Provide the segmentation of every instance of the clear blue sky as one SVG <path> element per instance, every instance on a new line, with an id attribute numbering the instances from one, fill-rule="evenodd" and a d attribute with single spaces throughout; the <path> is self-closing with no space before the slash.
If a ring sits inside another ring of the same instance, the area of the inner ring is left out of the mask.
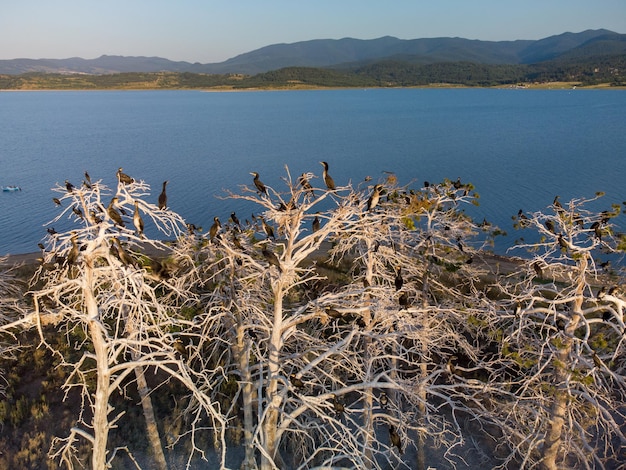
<path id="1" fill-rule="evenodd" d="M 94 58 L 103 54 L 134 56 L 158 56 L 170 59 L 205 63 L 218 62 L 267 45 L 317 39 L 336 39 L 347 37 L 370 39 L 388 35 L 404 39 L 435 37 L 459 37 L 484 40 L 538 39 L 562 33 L 604 28 L 620 33 L 626 33 L 626 0 L 388 0 L 220 0 L 6 0 L 0 8 L 0 59 L 27 58 L 64 58 L 73 57 Z"/>

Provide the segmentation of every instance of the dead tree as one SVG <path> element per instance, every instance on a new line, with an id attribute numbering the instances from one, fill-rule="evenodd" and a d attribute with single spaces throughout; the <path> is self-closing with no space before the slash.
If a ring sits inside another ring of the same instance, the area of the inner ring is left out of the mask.
<path id="1" fill-rule="evenodd" d="M 509 410 L 496 418 L 510 437 L 511 458 L 516 455 L 522 468 L 611 468 L 625 456 L 619 449 L 626 441 L 623 425 L 625 414 L 623 403 L 626 390 L 626 379 L 624 365 L 624 309 L 626 305 L 622 274 L 603 271 L 598 257 L 617 256 L 623 241 L 614 231 L 611 221 L 621 210 L 617 205 L 599 213 L 586 209 L 598 199 L 599 195 L 591 199 L 575 199 L 562 205 L 557 196 L 547 212 L 523 213 L 517 214 L 524 227 L 539 232 L 539 241 L 519 246 L 528 250 L 533 256 L 522 271 L 503 278 L 501 284 L 508 295 L 503 301 L 499 321 L 503 333 L 502 348 L 503 372 L 498 379 L 505 399 L 500 410 Z"/>
<path id="2" fill-rule="evenodd" d="M 474 357 L 472 346 L 458 330 L 467 320 L 465 311 L 443 306 L 444 290 L 455 292 L 445 281 L 446 275 L 472 270 L 467 261 L 470 245 L 461 253 L 456 236 L 471 238 L 472 224 L 461 217 L 453 218 L 454 206 L 471 198 L 448 182 L 442 184 L 442 200 L 432 203 L 434 235 L 415 228 L 418 219 L 424 217 L 390 180 L 373 188 L 339 187 L 332 190 L 298 184 L 287 174 L 284 192 L 265 185 L 266 192 L 260 194 L 247 187 L 230 197 L 256 203 L 260 208 L 250 224 L 227 223 L 201 242 L 192 257 L 201 262 L 204 314 L 198 318 L 198 341 L 202 336 L 226 338 L 221 345 L 206 346 L 202 369 L 223 368 L 224 376 L 235 376 L 239 384 L 235 399 L 230 402 L 229 423 L 237 422 L 241 409 L 246 457 L 244 468 L 273 468 L 284 465 L 281 448 L 287 448 L 299 468 L 344 464 L 365 468 L 380 468 L 391 462 L 403 463 L 400 453 L 416 433 L 431 432 L 436 441 L 448 443 L 460 440 L 459 426 L 451 425 L 435 411 L 436 403 L 424 403 L 424 387 L 437 392 L 436 384 L 446 372 L 445 361 L 457 348 L 467 348 Z M 417 302 L 426 265 L 419 263 L 435 252 L 441 261 L 427 296 L 433 296 L 433 307 Z M 406 286 L 398 290 L 394 287 L 398 264 L 406 268 Z M 324 252 L 334 245 L 334 261 L 346 267 L 344 272 L 325 261 Z M 392 428 L 401 441 L 400 446 L 391 441 L 387 431 Z M 323 273 L 338 276 L 332 283 L 320 282 Z M 369 202 L 374 190 L 379 191 L 377 205 Z M 405 306 L 398 301 L 403 294 L 411 296 Z M 390 195 L 380 195 L 386 183 Z M 309 185 L 315 179 L 313 174 L 307 174 Z M 432 315 L 440 315 L 438 320 L 425 320 Z M 425 356 L 425 347 L 434 352 Z M 212 388 L 211 397 L 220 391 Z M 428 332 L 423 326 L 432 323 Z"/>
<path id="3" fill-rule="evenodd" d="M 33 280 L 31 292 L 36 316 L 54 314 L 58 319 L 58 331 L 82 330 L 85 335 L 84 344 L 74 345 L 84 350 L 82 357 L 76 364 L 63 357 L 63 365 L 71 370 L 65 385 L 66 390 L 77 387 L 84 398 L 81 417 L 68 436 L 53 443 L 52 455 L 59 458 L 71 469 L 76 463 L 76 439 L 85 438 L 92 447 L 91 464 L 93 468 L 105 468 L 117 453 L 108 447 L 109 430 L 123 419 L 122 413 L 112 416 L 111 396 L 131 382 L 134 374 L 140 396 L 155 462 L 161 469 L 167 466 L 144 374 L 147 369 L 159 370 L 183 383 L 193 394 L 195 385 L 192 374 L 176 350 L 173 333 L 183 319 L 177 313 L 192 295 L 184 288 L 186 273 L 177 268 L 177 253 L 161 241 L 146 237 L 143 226 L 156 228 L 162 237 L 179 237 L 184 223 L 181 217 L 148 201 L 149 185 L 137 179 L 126 183 L 120 179 L 113 190 L 97 180 L 78 188 L 68 184 L 54 188 L 59 194 L 63 209 L 54 220 L 69 219 L 75 228 L 65 233 L 49 232 L 42 263 Z M 201 399 L 203 409 L 214 415 L 219 416 L 212 404 Z M 44 331 L 40 329 L 41 343 L 47 345 Z M 159 257 L 173 260 L 168 268 Z M 93 388 L 90 377 L 96 378 Z"/>

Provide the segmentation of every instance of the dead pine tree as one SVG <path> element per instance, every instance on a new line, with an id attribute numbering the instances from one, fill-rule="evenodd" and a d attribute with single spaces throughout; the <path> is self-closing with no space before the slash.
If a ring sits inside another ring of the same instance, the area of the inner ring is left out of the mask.
<path id="1" fill-rule="evenodd" d="M 502 288 L 509 294 L 508 306 L 499 317 L 505 330 L 503 357 L 514 380 L 507 385 L 508 405 L 526 409 L 520 416 L 533 414 L 535 419 L 506 424 L 512 431 L 506 434 L 515 437 L 510 444 L 523 468 L 534 466 L 549 470 L 565 467 L 613 468 L 621 457 L 616 442 L 626 443 L 626 435 L 618 423 L 625 418 L 620 398 L 626 391 L 626 378 L 623 359 L 623 348 L 625 293 L 617 287 L 625 282 L 620 274 L 608 275 L 603 273 L 597 258 L 612 252 L 616 257 L 623 248 L 623 241 L 615 235 L 610 221 L 621 212 L 618 204 L 600 213 L 586 209 L 602 195 L 588 199 L 574 199 L 566 203 L 555 202 L 547 211 L 527 215 L 526 226 L 534 228 L 540 235 L 539 241 L 517 247 L 529 250 L 533 257 L 528 264 L 541 262 L 543 277 L 538 281 L 532 267 L 502 279 Z M 603 232 L 598 236 L 597 227 Z"/>
<path id="2" fill-rule="evenodd" d="M 91 463 L 92 468 L 106 468 L 117 453 L 109 448 L 109 430 L 123 419 L 123 412 L 112 416 L 111 396 L 118 391 L 127 378 L 135 376 L 155 465 L 159 468 L 168 468 L 144 374 L 146 368 L 159 369 L 193 388 L 193 383 L 174 354 L 173 344 L 169 332 L 177 320 L 172 315 L 176 308 L 167 292 L 174 292 L 177 301 L 187 294 L 178 286 L 170 288 L 150 273 L 150 254 L 144 254 L 147 247 L 159 251 L 168 249 L 161 241 L 147 239 L 129 228 L 130 223 L 120 223 L 119 217 L 128 217 L 137 203 L 145 217 L 165 236 L 179 236 L 184 226 L 182 218 L 173 212 L 161 211 L 143 198 L 149 194 L 149 185 L 135 179 L 130 185 L 118 184 L 116 194 L 98 181 L 87 187 L 75 188 L 70 192 L 60 187 L 54 189 L 64 194 L 63 199 L 71 199 L 65 207 L 79 207 L 86 216 L 78 218 L 66 208 L 58 214 L 55 221 L 65 217 L 73 219 L 76 227 L 69 233 L 59 233 L 48 237 L 44 263 L 56 259 L 55 269 L 40 268 L 33 280 L 32 294 L 36 316 L 52 312 L 60 317 L 59 328 L 82 328 L 92 351 L 87 350 L 78 362 L 66 361 L 71 373 L 65 384 L 66 388 L 79 387 L 90 410 L 80 416 L 92 416 L 89 422 L 78 422 L 67 438 L 55 440 L 51 452 L 54 457 L 59 457 L 70 469 L 77 463 L 75 439 L 85 438 L 92 448 Z M 96 373 L 93 387 L 84 374 L 88 368 Z M 49 344 L 41 331 L 43 344 Z"/>

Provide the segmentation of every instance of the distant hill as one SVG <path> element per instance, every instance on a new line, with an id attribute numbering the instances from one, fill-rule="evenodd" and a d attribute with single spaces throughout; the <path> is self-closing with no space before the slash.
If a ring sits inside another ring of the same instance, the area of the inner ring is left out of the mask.
<path id="1" fill-rule="evenodd" d="M 626 35 L 602 29 L 585 31 L 578 33 L 566 33 L 538 40 L 494 41 L 471 40 L 460 38 L 431 38 L 404 40 L 389 36 L 368 40 L 347 38 L 341 39 L 320 39 L 289 44 L 275 44 L 242 54 L 220 63 L 206 64 L 172 61 L 157 57 L 132 57 L 105 55 L 95 59 L 72 58 L 66 59 L 24 59 L 0 60 L 0 74 L 15 75 L 34 72 L 47 73 L 104 75 L 109 74 L 135 72 L 147 73 L 156 72 L 185 72 L 211 74 L 239 74 L 252 75 L 290 67 L 314 67 L 319 68 L 352 69 L 383 61 L 400 61 L 418 64 L 432 64 L 448 62 L 469 62 L 477 64 L 533 64 L 556 59 L 583 59 L 593 56 L 617 55 L 626 54 Z"/>

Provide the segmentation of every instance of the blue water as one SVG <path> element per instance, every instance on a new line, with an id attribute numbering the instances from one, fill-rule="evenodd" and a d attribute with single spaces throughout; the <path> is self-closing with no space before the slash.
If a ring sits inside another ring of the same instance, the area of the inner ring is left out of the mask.
<path id="1" fill-rule="evenodd" d="M 626 200 L 626 92 L 616 90 L 384 89 L 356 90 L 212 93 L 193 91 L 0 92 L 0 186 L 21 185 L 21 193 L 0 193 L 0 254 L 38 251 L 36 246 L 45 234 L 44 224 L 56 215 L 50 188 L 66 179 L 80 185 L 85 169 L 96 179 L 114 186 L 116 169 L 122 165 L 125 172 L 152 185 L 155 202 L 163 180 L 168 180 L 169 205 L 189 222 L 208 227 L 216 214 L 225 220 L 233 209 L 244 219 L 249 207 L 216 198 L 227 189 L 237 191 L 240 184 L 251 184 L 250 171 L 258 171 L 265 183 L 279 189 L 286 164 L 294 177 L 307 170 L 321 175 L 320 159 L 330 162 L 331 173 L 338 184 L 359 183 L 366 176 L 382 179 L 384 170 L 395 172 L 403 183 L 462 178 L 463 182 L 472 182 L 481 196 L 481 205 L 471 213 L 479 222 L 484 217 L 510 232 L 495 248 L 502 253 L 520 235 L 511 228 L 511 216 L 521 208 L 527 211 L 543 210 L 558 193 L 562 200 L 592 196 L 597 191 L 607 192 L 598 209 Z M 625 215 L 617 219 L 624 226 Z"/>

